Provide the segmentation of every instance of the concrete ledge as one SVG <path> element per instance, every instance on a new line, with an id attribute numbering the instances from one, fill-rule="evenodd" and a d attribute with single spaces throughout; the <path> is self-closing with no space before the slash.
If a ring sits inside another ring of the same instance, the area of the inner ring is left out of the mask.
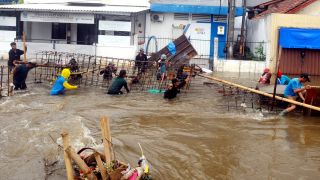
<path id="1" fill-rule="evenodd" d="M 264 69 L 266 66 L 266 62 L 264 61 L 259 61 L 241 60 L 217 60 L 215 61 L 214 62 L 214 71 L 219 72 L 244 72 L 257 73 L 261 73 Z"/>

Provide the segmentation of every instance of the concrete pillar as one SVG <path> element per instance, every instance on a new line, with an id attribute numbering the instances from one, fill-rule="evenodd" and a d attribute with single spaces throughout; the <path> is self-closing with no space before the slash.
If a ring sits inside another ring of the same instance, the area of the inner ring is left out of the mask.
<path id="1" fill-rule="evenodd" d="M 77 44 L 77 24 L 73 23 L 71 25 L 71 44 Z"/>

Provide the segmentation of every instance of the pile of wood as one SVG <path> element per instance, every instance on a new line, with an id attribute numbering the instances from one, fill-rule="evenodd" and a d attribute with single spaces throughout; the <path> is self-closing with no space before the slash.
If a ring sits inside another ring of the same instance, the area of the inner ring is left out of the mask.
<path id="1" fill-rule="evenodd" d="M 135 168 L 131 168 L 119 161 L 115 160 L 112 156 L 113 153 L 109 122 L 107 118 L 103 117 L 101 120 L 101 127 L 103 143 L 104 148 L 104 152 L 102 153 L 93 148 L 83 148 L 77 152 L 70 146 L 69 141 L 69 137 L 68 133 L 62 133 L 61 135 L 63 140 L 64 158 L 66 167 L 67 175 L 68 180 L 75 180 L 73 179 L 82 180 L 86 179 L 93 180 L 123 180 L 127 179 L 134 180 L 144 180 L 151 179 L 149 175 L 149 167 L 144 164 L 144 166 L 139 163 L 139 166 Z M 86 150 L 90 154 L 83 155 Z M 146 161 L 142 154 L 145 163 Z"/>

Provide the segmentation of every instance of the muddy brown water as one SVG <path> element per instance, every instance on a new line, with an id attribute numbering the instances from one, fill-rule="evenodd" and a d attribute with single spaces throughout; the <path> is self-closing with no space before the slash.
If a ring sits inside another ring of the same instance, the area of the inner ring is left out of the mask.
<path id="1" fill-rule="evenodd" d="M 172 101 L 165 101 L 161 95 L 136 92 L 121 96 L 111 96 L 104 94 L 104 88 L 84 88 L 80 90 L 67 92 L 65 96 L 53 97 L 48 95 L 50 88 L 39 84 L 29 84 L 29 92 L 17 94 L 13 97 L 0 99 L 0 157 L 1 179 L 66 179 L 62 153 L 57 144 L 61 143 L 60 133 L 65 130 L 70 133 L 73 147 L 78 149 L 84 146 L 90 146 L 101 142 L 100 138 L 99 117 L 104 116 L 109 116 L 116 158 L 135 166 L 141 152 L 137 142 L 140 142 L 151 167 L 151 172 L 154 179 L 281 179 L 318 179 L 320 175 L 320 119 L 293 114 L 283 118 L 264 112 L 248 110 L 244 111 L 230 111 L 218 105 L 224 101 L 223 97 L 207 87 L 202 85 L 203 79 L 198 77 L 187 93 L 181 93 L 178 98 Z M 251 74 L 218 74 L 228 79 L 237 82 L 252 84 L 256 81 L 257 75 Z M 53 166 L 45 168 L 44 159 L 50 164 L 56 162 Z"/>

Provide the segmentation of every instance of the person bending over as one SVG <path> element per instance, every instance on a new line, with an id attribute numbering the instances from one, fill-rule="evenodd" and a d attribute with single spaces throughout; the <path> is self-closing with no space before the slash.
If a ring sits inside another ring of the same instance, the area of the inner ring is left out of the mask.
<path id="1" fill-rule="evenodd" d="M 14 61 L 13 78 L 14 90 L 22 89 L 21 90 L 27 89 L 26 83 L 25 82 L 27 78 L 29 70 L 30 70 L 36 66 L 36 64 L 31 62 L 29 62 L 26 64 L 21 64 L 15 63 L 18 61 Z"/>
<path id="2" fill-rule="evenodd" d="M 121 70 L 118 77 L 116 77 L 109 88 L 107 92 L 107 94 L 116 95 L 123 94 L 123 93 L 121 90 L 123 86 L 126 90 L 128 94 L 130 91 L 128 87 L 128 85 L 125 79 L 126 75 L 126 70 Z"/>
<path id="3" fill-rule="evenodd" d="M 68 81 L 67 81 L 70 76 L 71 73 L 69 69 L 66 68 L 62 70 L 61 75 L 59 75 L 53 86 L 51 90 L 50 95 L 55 95 L 64 94 L 65 90 L 66 89 L 70 90 L 77 89 L 77 86 L 74 86 L 68 83 Z"/>
<path id="4" fill-rule="evenodd" d="M 308 85 L 307 84 L 304 88 L 301 83 L 310 82 L 309 75 L 305 73 L 302 73 L 299 78 L 295 78 L 291 79 L 284 91 L 284 96 L 289 99 L 291 100 L 295 100 L 299 97 L 298 96 L 304 101 L 305 101 L 305 98 L 303 94 L 305 93 L 306 89 L 310 89 L 310 86 Z M 286 109 L 284 110 L 280 113 L 280 116 L 286 115 L 288 113 L 292 111 L 296 108 L 296 105 L 292 104 Z"/>

